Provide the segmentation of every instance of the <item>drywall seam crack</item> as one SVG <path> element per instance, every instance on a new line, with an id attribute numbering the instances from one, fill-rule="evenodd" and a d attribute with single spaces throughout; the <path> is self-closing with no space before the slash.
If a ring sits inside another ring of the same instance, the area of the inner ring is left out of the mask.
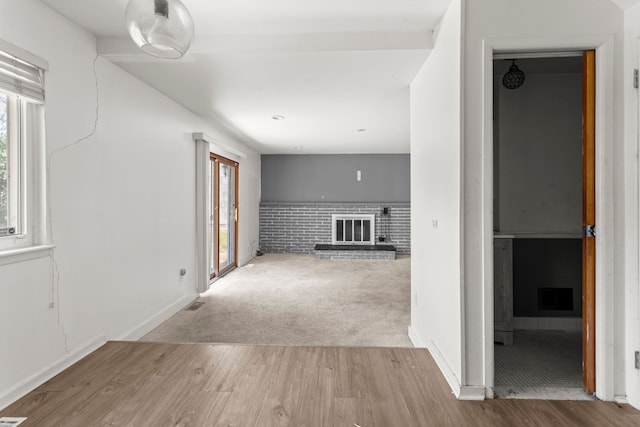
<path id="1" fill-rule="evenodd" d="M 50 160 L 52 159 L 54 154 L 66 150 L 83 142 L 87 140 L 92 137 L 96 133 L 99 120 L 99 114 L 100 110 L 99 97 L 100 92 L 99 89 L 99 84 L 97 76 L 97 61 L 99 56 L 97 53 L 93 61 L 93 70 L 95 82 L 96 101 L 95 112 L 95 116 L 92 129 L 88 134 L 73 142 L 69 144 L 63 146 L 52 151 L 50 155 Z"/>
<path id="2" fill-rule="evenodd" d="M 46 195 L 48 208 L 48 224 L 51 241 L 55 242 L 53 222 L 53 205 L 51 199 L 51 171 L 53 164 L 54 155 L 70 148 L 78 145 L 88 140 L 96 133 L 100 114 L 100 107 L 99 98 L 100 94 L 98 77 L 97 72 L 97 61 L 100 55 L 96 53 L 92 63 L 95 85 L 95 115 L 92 128 L 90 132 L 84 136 L 73 142 L 51 151 L 48 156 L 46 168 L 47 186 L 49 187 Z M 52 268 L 51 292 L 50 307 L 55 307 L 57 311 L 57 324 L 61 331 L 64 338 L 64 346 L 66 353 L 70 354 L 69 343 L 69 338 L 67 333 L 61 316 L 60 295 L 60 273 L 57 261 L 54 252 L 48 256 L 51 258 Z"/>

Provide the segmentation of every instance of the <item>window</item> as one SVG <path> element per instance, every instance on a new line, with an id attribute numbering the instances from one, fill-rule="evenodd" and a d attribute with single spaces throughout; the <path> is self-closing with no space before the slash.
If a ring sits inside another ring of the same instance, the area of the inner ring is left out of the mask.
<path id="1" fill-rule="evenodd" d="M 21 101 L 15 96 L 0 92 L 0 236 L 14 235 L 20 235 L 23 231 L 22 227 L 24 222 L 21 217 L 25 207 L 21 195 L 22 191 L 21 184 L 21 161 L 24 157 L 20 134 L 20 107 Z"/>
<path id="2" fill-rule="evenodd" d="M 12 254 L 11 250 L 42 246 L 47 243 L 45 221 L 45 208 L 46 168 L 44 145 L 44 76 L 45 62 L 0 40 L 0 255 Z"/>

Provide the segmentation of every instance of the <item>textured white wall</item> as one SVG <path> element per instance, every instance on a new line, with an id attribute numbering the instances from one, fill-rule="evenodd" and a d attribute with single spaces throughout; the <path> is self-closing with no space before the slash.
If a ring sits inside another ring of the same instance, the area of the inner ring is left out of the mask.
<path id="1" fill-rule="evenodd" d="M 0 38 L 48 60 L 46 118 L 49 162 L 51 227 L 56 248 L 51 257 L 0 266 L 0 334 L 2 345 L 13 350 L 0 352 L 0 408 L 79 356 L 108 339 L 135 338 L 172 314 L 197 295 L 195 289 L 195 144 L 191 138 L 192 131 L 205 132 L 245 153 L 240 172 L 243 223 L 240 228 L 239 259 L 248 259 L 251 241 L 258 241 L 258 223 L 260 159 L 258 154 L 219 132 L 214 127 L 102 58 L 96 59 L 97 91 L 94 73 L 95 38 L 36 0 L 0 0 Z M 96 115 L 96 101 L 99 107 L 96 132 L 91 135 Z M 186 277 L 179 277 L 179 268 L 187 268 Z"/>
<path id="2" fill-rule="evenodd" d="M 428 347 L 437 359 L 454 391 L 458 394 L 462 376 L 462 331 L 461 327 L 462 311 L 460 266 L 461 262 L 461 214 L 461 29 L 462 21 L 460 0 L 454 0 L 440 23 L 434 49 L 412 83 L 410 94 L 412 232 L 411 240 L 416 245 L 412 252 L 411 286 L 412 290 L 411 325 L 413 339 L 421 342 Z"/>

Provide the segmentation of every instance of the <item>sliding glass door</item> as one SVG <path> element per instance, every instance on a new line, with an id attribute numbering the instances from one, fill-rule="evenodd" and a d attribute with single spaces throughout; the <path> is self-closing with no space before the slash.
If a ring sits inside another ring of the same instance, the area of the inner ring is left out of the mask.
<path id="1" fill-rule="evenodd" d="M 237 241 L 238 207 L 237 203 L 238 163 L 212 153 L 210 157 L 211 185 L 210 228 L 209 244 L 211 257 L 209 261 L 209 271 L 211 279 L 222 275 L 237 266 Z"/>

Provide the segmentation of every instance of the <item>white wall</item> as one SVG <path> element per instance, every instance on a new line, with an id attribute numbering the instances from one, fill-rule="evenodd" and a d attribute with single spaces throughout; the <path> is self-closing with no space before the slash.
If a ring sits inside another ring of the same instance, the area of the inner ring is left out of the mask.
<path id="1" fill-rule="evenodd" d="M 0 408 L 108 339 L 137 338 L 195 298 L 195 144 L 190 137 L 193 131 L 205 132 L 246 153 L 241 168 L 241 197 L 244 221 L 240 227 L 239 259 L 248 259 L 250 242 L 258 239 L 258 214 L 260 159 L 256 153 L 221 133 L 204 121 L 102 58 L 96 59 L 94 77 L 95 38 L 36 0 L 0 0 L 0 38 L 49 61 L 50 69 L 46 77 L 46 115 L 51 223 L 55 248 L 51 257 L 0 266 L 0 341 L 4 349 L 0 354 Z M 178 269 L 187 268 L 187 276 L 180 278 Z M 97 129 L 92 133 L 96 116 L 96 101 L 98 113 Z"/>
<path id="2" fill-rule="evenodd" d="M 624 254 L 625 266 L 625 327 L 624 331 L 626 343 L 624 354 L 630 356 L 636 351 L 640 350 L 640 291 L 638 283 L 639 271 L 640 266 L 638 249 L 640 212 L 638 212 L 639 189 L 638 160 L 638 134 L 640 118 L 638 91 L 630 88 L 628 83 L 633 79 L 632 73 L 634 69 L 640 68 L 640 4 L 625 11 L 625 53 L 624 80 L 627 86 L 624 92 L 625 110 L 624 144 L 625 172 L 625 228 L 628 238 L 625 242 Z M 640 409 L 640 370 L 635 369 L 634 362 L 631 357 L 627 357 L 622 362 L 626 375 L 627 400 L 636 407 Z"/>
<path id="3" fill-rule="evenodd" d="M 614 257 L 615 252 L 623 253 L 625 242 L 625 162 L 621 129 L 623 125 L 622 96 L 622 46 L 623 12 L 609 0 L 567 0 L 560 2 L 553 0 L 486 0 L 481 2 L 467 1 L 465 36 L 464 145 L 464 241 L 465 361 L 464 384 L 491 386 L 493 382 L 492 321 L 492 268 L 491 259 L 492 231 L 492 213 L 491 92 L 486 93 L 486 88 L 491 86 L 491 49 L 497 47 L 506 50 L 528 50 L 599 47 L 597 55 L 598 102 L 597 143 L 598 196 L 599 256 L 597 271 L 598 288 L 597 353 L 597 390 L 599 397 L 609 399 L 625 394 L 625 379 L 622 361 L 627 361 L 629 355 L 624 355 L 624 310 L 617 309 L 624 305 L 624 256 Z"/>
<path id="4" fill-rule="evenodd" d="M 462 375 L 461 355 L 462 351 L 461 254 L 461 219 L 460 215 L 461 183 L 461 36 L 462 17 L 461 1 L 454 0 L 439 25 L 434 49 L 412 83 L 410 88 L 411 172 L 412 229 L 411 238 L 415 248 L 412 252 L 411 279 L 411 317 L 410 336 L 415 344 L 427 346 L 437 361 L 455 392 L 459 394 Z"/>

